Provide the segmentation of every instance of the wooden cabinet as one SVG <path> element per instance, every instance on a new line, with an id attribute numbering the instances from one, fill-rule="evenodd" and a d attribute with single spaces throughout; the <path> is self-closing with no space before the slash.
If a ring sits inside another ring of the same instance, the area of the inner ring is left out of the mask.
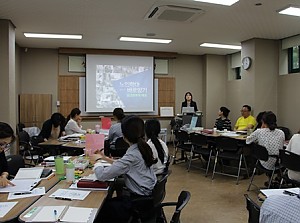
<path id="1" fill-rule="evenodd" d="M 52 98 L 51 94 L 23 94 L 19 95 L 19 122 L 24 123 L 26 127 L 35 126 L 41 128 L 44 121 L 50 118 L 52 113 Z"/>

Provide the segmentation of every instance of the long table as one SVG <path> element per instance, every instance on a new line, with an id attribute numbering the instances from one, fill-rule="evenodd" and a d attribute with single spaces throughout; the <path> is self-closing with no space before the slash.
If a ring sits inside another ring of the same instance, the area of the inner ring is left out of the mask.
<path id="1" fill-rule="evenodd" d="M 7 222 L 17 220 L 17 219 L 21 213 L 25 210 L 40 198 L 42 196 L 33 196 L 35 197 L 30 197 L 26 198 L 11 200 L 13 201 L 17 201 L 18 203 L 2 218 L 0 218 L 0 222 Z M 50 180 L 45 179 L 40 182 L 39 187 L 45 187 L 45 190 L 48 191 L 59 182 L 59 178 L 55 176 L 49 179 Z M 0 196 L 0 202 L 7 202 L 8 193 L 1 193 Z"/>
<path id="2" fill-rule="evenodd" d="M 91 191 L 91 193 L 83 200 L 71 200 L 73 201 L 65 200 L 59 200 L 52 198 L 48 197 L 58 189 L 64 189 L 68 188 L 72 184 L 69 182 L 64 181 L 66 180 L 62 180 L 37 201 L 30 206 L 20 215 L 19 220 L 20 222 L 24 222 L 28 219 L 24 217 L 24 215 L 35 207 L 44 206 L 65 206 L 63 205 L 77 207 L 95 208 L 99 210 L 100 210 L 101 206 L 102 206 L 103 202 L 107 195 L 107 191 Z M 86 174 L 90 173 L 91 171 L 92 170 L 88 169 L 85 171 L 85 175 Z"/>

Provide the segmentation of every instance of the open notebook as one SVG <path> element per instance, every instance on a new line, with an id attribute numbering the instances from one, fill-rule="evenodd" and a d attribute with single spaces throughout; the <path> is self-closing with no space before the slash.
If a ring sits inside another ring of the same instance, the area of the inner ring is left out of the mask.
<path id="1" fill-rule="evenodd" d="M 94 221 L 97 210 L 96 208 L 74 207 L 70 206 L 41 206 L 39 207 L 35 207 L 29 210 L 23 217 L 25 220 L 26 218 L 25 222 L 64 222 L 81 223 L 92 222 Z"/>

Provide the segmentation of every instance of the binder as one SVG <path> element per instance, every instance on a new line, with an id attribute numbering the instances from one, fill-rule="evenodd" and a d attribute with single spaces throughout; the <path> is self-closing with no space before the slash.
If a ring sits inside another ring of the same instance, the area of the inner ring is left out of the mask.
<path id="1" fill-rule="evenodd" d="M 101 188 L 105 189 L 108 188 L 109 184 L 108 182 L 99 181 L 95 181 L 86 179 L 80 179 L 77 183 L 77 187 L 80 188 Z"/>
<path id="2" fill-rule="evenodd" d="M 35 207 L 29 210 L 23 217 L 25 220 L 26 218 L 25 222 L 61 222 L 82 223 L 92 223 L 94 220 L 96 216 L 98 209 L 96 208 L 74 207 L 72 206 L 38 206 L 40 207 Z"/>

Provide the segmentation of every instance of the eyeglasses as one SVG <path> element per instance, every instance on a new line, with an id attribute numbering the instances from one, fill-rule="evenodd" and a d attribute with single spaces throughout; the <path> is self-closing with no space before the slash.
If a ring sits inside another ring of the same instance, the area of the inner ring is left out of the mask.
<path id="1" fill-rule="evenodd" d="M 241 112 L 250 112 L 247 110 L 241 110 Z"/>
<path id="2" fill-rule="evenodd" d="M 10 143 L 0 143 L 0 148 L 6 151 L 9 149 L 10 149 Z"/>

